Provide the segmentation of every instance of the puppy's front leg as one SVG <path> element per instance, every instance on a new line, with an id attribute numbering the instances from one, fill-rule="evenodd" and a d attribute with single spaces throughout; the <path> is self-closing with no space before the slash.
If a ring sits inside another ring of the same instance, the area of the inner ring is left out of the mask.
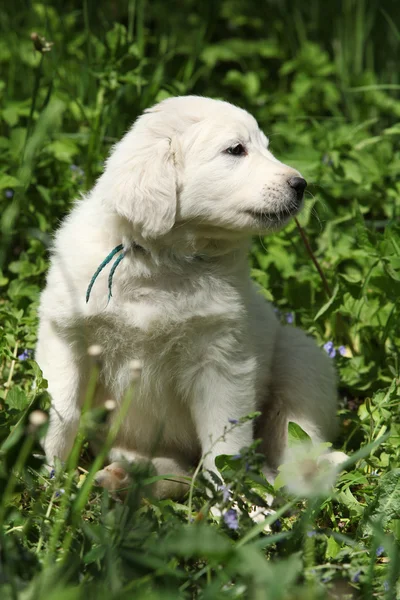
<path id="1" fill-rule="evenodd" d="M 237 454 L 242 447 L 249 446 L 253 439 L 253 426 L 249 421 L 235 427 L 231 425 L 248 414 L 255 411 L 256 404 L 255 397 L 255 385 L 254 362 L 251 358 L 239 364 L 232 363 L 231 368 L 227 369 L 208 367 L 198 373 L 194 389 L 192 412 L 204 459 L 204 469 L 216 471 L 215 458 L 221 454 Z"/>
<path id="2" fill-rule="evenodd" d="M 75 351 L 73 343 L 62 338 L 51 322 L 41 319 L 38 342 L 36 352 L 36 358 L 48 383 L 48 387 L 51 398 L 50 421 L 47 433 L 44 440 L 44 448 L 49 466 L 53 465 L 55 457 L 64 462 L 70 453 L 78 431 L 81 411 L 80 401 L 82 382 L 82 368 L 84 364 Z"/>

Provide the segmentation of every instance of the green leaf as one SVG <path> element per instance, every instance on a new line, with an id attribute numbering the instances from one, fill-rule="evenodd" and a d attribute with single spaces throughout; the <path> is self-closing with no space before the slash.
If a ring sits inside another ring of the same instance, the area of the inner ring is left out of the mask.
<path id="1" fill-rule="evenodd" d="M 184 526 L 173 536 L 166 540 L 164 549 L 171 553 L 175 553 L 180 556 L 188 558 L 199 557 L 206 557 L 219 560 L 226 559 L 232 552 L 232 547 L 228 539 L 224 537 L 215 529 L 210 527 L 205 524 L 197 524 Z"/>
<path id="2" fill-rule="evenodd" d="M 346 489 L 338 494 L 338 499 L 343 505 L 347 507 L 352 518 L 356 518 L 362 516 L 364 512 L 364 508 L 357 500 L 351 491 L 350 488 L 346 488 Z"/>
<path id="3" fill-rule="evenodd" d="M 9 280 L 8 278 L 3 275 L 3 272 L 0 268 L 0 287 L 3 287 L 8 284 Z"/>
<path id="4" fill-rule="evenodd" d="M 364 533 L 371 533 L 371 523 L 380 523 L 384 528 L 391 520 L 400 518 L 400 467 L 384 474 L 380 479 L 378 488 L 374 495 L 374 499 L 364 512 L 364 516 L 360 526 Z"/>
<path id="5" fill-rule="evenodd" d="M 335 559 L 341 549 L 341 545 L 335 540 L 333 536 L 329 536 L 328 540 L 325 554 L 327 559 Z"/>
<path id="6" fill-rule="evenodd" d="M 278 562 L 273 562 L 269 561 L 254 546 L 246 545 L 245 547 L 241 547 L 237 553 L 238 564 L 237 566 L 239 573 L 252 578 L 258 585 L 262 584 L 263 589 L 268 589 L 268 596 L 258 596 L 261 598 L 280 600 L 288 597 L 286 591 L 288 587 L 298 576 L 302 569 L 302 562 L 299 554 L 296 553 L 287 558 L 283 558 Z"/>
<path id="7" fill-rule="evenodd" d="M 253 57 L 257 55 L 267 58 L 273 56 L 277 56 L 280 52 L 275 42 L 270 39 L 248 40 L 242 40 L 238 38 L 225 39 L 220 43 L 212 45 L 208 45 L 203 51 L 200 58 L 210 67 L 214 67 L 219 62 L 234 62 L 239 61 L 245 57 Z"/>
<path id="8" fill-rule="evenodd" d="M 329 308 L 338 307 L 340 303 L 340 299 L 338 298 L 339 284 L 336 284 L 331 297 L 319 310 L 314 318 L 314 321 L 318 320 L 319 318 L 329 310 Z"/>
<path id="9" fill-rule="evenodd" d="M 71 139 L 67 138 L 63 138 L 47 144 L 46 148 L 47 152 L 51 154 L 58 160 L 63 162 L 70 163 L 73 157 L 77 155 L 79 151 L 78 147 Z"/>
<path id="10" fill-rule="evenodd" d="M 25 409 L 28 406 L 29 402 L 24 392 L 17 387 L 13 386 L 10 390 L 6 397 L 5 401 L 8 407 L 12 409 L 21 410 Z"/>
<path id="11" fill-rule="evenodd" d="M 83 560 L 85 564 L 89 564 L 94 562 L 103 558 L 106 552 L 107 548 L 104 544 L 103 546 L 94 546 L 87 552 L 83 558 Z"/>
<path id="12" fill-rule="evenodd" d="M 7 174 L 0 174 L 0 190 L 7 189 L 5 188 L 10 188 L 14 189 L 19 187 L 22 185 L 20 181 L 15 177 Z"/>
<path id="13" fill-rule="evenodd" d="M 311 442 L 311 438 L 299 425 L 293 422 L 288 422 L 288 442 L 289 448 L 299 443 Z"/>

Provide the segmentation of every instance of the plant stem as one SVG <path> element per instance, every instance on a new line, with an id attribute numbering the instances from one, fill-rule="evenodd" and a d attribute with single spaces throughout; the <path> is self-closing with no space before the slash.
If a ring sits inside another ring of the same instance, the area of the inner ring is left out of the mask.
<path id="1" fill-rule="evenodd" d="M 43 70 L 43 64 L 44 56 L 45 55 L 41 54 L 40 62 L 36 70 L 35 75 L 34 88 L 33 88 L 31 104 L 26 131 L 25 144 L 25 148 L 31 133 L 32 129 L 34 113 L 36 106 L 40 84 L 42 76 Z M 25 152 L 21 155 L 24 156 Z"/>
<path id="2" fill-rule="evenodd" d="M 300 224 L 297 218 L 295 218 L 295 222 L 300 233 L 300 235 L 313 262 L 321 278 L 326 295 L 327 295 L 329 299 L 332 295 L 332 291 L 321 267 L 312 249 L 307 236 L 304 230 Z"/>
<path id="3" fill-rule="evenodd" d="M 17 341 L 13 352 L 13 357 L 14 357 L 11 363 L 10 370 L 7 381 L 4 386 L 6 389 L 5 388 L 4 400 L 6 399 L 9 391 L 14 371 L 19 344 Z"/>

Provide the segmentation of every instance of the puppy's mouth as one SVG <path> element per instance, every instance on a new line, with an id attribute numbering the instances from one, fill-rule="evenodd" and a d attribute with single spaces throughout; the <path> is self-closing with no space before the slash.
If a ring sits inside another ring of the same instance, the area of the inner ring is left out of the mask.
<path id="1" fill-rule="evenodd" d="M 257 221 L 262 222 L 266 224 L 277 223 L 283 222 L 296 215 L 300 211 L 300 206 L 291 205 L 287 207 L 283 210 L 276 211 L 254 210 L 245 210 L 244 213 L 250 216 Z"/>

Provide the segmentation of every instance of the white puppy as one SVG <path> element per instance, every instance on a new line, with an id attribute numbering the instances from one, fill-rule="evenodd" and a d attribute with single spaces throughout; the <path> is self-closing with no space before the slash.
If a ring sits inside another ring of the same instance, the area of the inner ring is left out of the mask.
<path id="1" fill-rule="evenodd" d="M 255 430 L 266 458 L 266 471 L 272 472 L 279 466 L 286 443 L 288 419 L 298 422 L 315 440 L 328 440 L 335 434 L 336 391 L 334 372 L 327 356 L 300 329 L 280 326 L 270 305 L 264 300 L 249 276 L 248 249 L 251 236 L 277 230 L 299 211 L 306 182 L 298 172 L 277 160 L 268 149 L 268 141 L 250 114 L 226 102 L 191 96 L 168 99 L 146 111 L 114 148 L 103 172 L 92 191 L 78 202 L 56 235 L 47 285 L 41 297 L 39 337 L 36 356 L 49 385 L 52 402 L 50 424 L 44 446 L 48 461 L 67 458 L 76 437 L 90 370 L 89 345 L 102 346 L 100 374 L 95 400 L 98 405 L 112 398 L 119 407 L 133 379 L 132 360 L 140 360 L 143 366 L 141 378 L 110 454 L 111 461 L 151 458 L 159 474 L 184 474 L 205 454 L 204 468 L 215 470 L 215 457 L 221 453 L 235 454 L 254 439 L 253 424 L 248 422 L 223 435 L 230 422 L 256 410 L 263 411 Z M 118 462 L 99 476 L 105 486 L 115 488 L 125 475 Z M 164 480 L 155 492 L 163 497 L 182 494 L 183 484 Z M 115 258 L 124 257 L 113 270 L 111 262 L 94 280 L 93 276 L 103 260 L 119 245 Z"/>

